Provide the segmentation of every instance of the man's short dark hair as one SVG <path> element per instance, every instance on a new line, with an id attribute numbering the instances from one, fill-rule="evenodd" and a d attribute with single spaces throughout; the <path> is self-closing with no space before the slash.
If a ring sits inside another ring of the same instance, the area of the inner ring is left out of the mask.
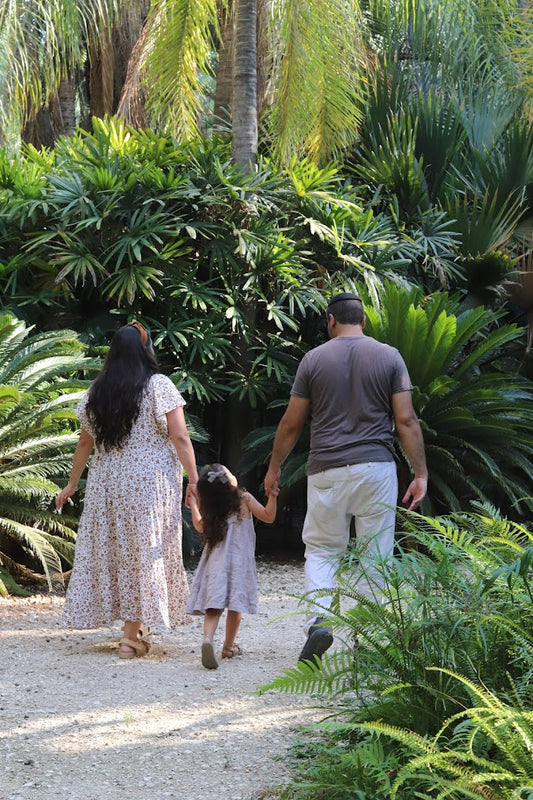
<path id="1" fill-rule="evenodd" d="M 364 311 L 361 299 L 356 294 L 345 292 L 334 296 L 328 301 L 327 314 L 331 313 L 340 324 L 361 325 L 364 319 Z"/>

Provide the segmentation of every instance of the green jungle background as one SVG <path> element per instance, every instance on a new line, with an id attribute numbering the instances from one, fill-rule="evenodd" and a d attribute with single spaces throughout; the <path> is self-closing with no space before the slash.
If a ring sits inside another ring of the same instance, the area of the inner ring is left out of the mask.
<path id="1" fill-rule="evenodd" d="M 325 306 L 333 292 L 360 292 L 367 311 L 367 333 L 400 349 L 412 376 L 414 403 L 423 428 L 430 478 L 427 498 L 419 514 L 398 514 L 398 548 L 393 562 L 381 565 L 387 590 L 385 605 L 372 604 L 357 594 L 357 575 L 365 562 L 355 543 L 342 568 L 331 621 L 341 646 L 316 665 L 300 665 L 270 685 L 281 691 L 325 692 L 331 696 L 331 718 L 294 753 L 296 778 L 280 795 L 292 798 L 533 798 L 531 526 L 533 439 L 533 243 L 532 6 L 528 0 L 230 0 L 61 0 L 21 0 L 0 11 L 0 594 L 62 588 L 70 570 L 83 491 L 69 514 L 56 515 L 52 499 L 67 477 L 77 437 L 75 405 L 97 371 L 115 328 L 134 317 L 150 328 L 162 371 L 170 375 L 187 400 L 186 414 L 200 464 L 213 459 L 227 464 L 257 497 L 298 361 L 305 351 L 325 340 Z M 262 552 L 299 552 L 305 501 L 306 434 L 284 466 L 277 525 L 259 530 Z M 192 558 L 200 549 L 185 512 L 185 554 Z M 397 442 L 401 490 L 409 480 L 409 466 Z"/>

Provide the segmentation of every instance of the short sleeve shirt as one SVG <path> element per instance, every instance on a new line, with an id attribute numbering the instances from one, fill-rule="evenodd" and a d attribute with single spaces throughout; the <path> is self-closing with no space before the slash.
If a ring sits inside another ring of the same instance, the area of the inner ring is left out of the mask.
<path id="1" fill-rule="evenodd" d="M 331 468 L 369 461 L 394 461 L 392 394 L 412 390 L 412 385 L 404 360 L 396 349 L 367 336 L 346 336 L 339 336 L 308 352 L 300 362 L 291 392 L 294 396 L 309 399 L 311 406 L 311 438 L 307 473 L 312 474 Z"/>

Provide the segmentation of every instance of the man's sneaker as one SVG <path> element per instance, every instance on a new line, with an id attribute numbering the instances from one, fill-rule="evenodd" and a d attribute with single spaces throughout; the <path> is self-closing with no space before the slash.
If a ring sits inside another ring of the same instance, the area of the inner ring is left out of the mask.
<path id="1" fill-rule="evenodd" d="M 315 663 L 314 656 L 321 657 L 326 650 L 330 647 L 333 642 L 333 636 L 330 628 L 324 626 L 322 618 L 317 617 L 309 630 L 308 636 L 303 648 L 299 656 L 298 661 L 310 661 Z"/>

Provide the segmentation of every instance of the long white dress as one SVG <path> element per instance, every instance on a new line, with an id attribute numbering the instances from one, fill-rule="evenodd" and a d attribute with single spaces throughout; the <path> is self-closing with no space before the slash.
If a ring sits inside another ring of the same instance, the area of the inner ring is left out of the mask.
<path id="1" fill-rule="evenodd" d="M 197 615 L 204 614 L 208 608 L 223 609 L 252 614 L 257 612 L 258 596 L 255 554 L 256 536 L 252 517 L 243 517 L 234 514 L 228 518 L 228 529 L 224 540 L 216 544 L 211 550 L 204 548 L 194 576 L 187 607 L 189 613 Z"/>
<path id="2" fill-rule="evenodd" d="M 188 584 L 182 558 L 182 522 L 181 518 L 182 466 L 168 434 L 166 413 L 185 404 L 183 398 L 167 376 L 156 374 L 146 384 L 137 418 L 125 446 L 108 451 L 96 447 L 90 462 L 83 511 L 80 520 L 75 550 L 74 563 L 65 601 L 64 623 L 71 628 L 91 628 L 112 624 L 118 620 L 139 620 L 149 625 L 172 628 L 191 620 L 184 611 L 188 595 Z M 78 405 L 77 414 L 83 426 L 93 435 L 86 411 L 87 393 Z"/>

